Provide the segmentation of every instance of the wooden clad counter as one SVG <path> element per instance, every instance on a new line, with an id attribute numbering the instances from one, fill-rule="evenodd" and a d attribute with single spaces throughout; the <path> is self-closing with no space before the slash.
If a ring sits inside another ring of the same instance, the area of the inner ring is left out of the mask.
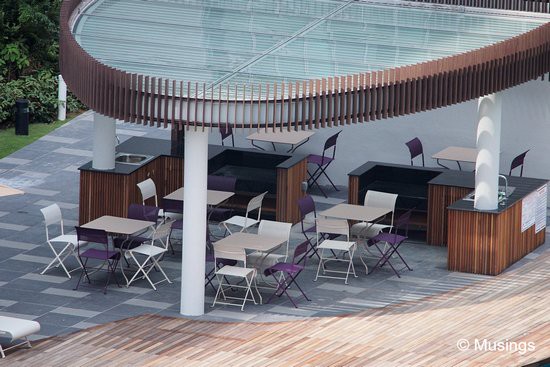
<path id="1" fill-rule="evenodd" d="M 448 270 L 490 275 L 495 275 L 499 274 L 512 264 L 519 260 L 545 242 L 545 228 L 536 233 L 534 224 L 522 232 L 522 202 L 524 198 L 546 184 L 547 180 L 515 177 L 508 177 L 509 185 L 516 188 L 505 204 L 499 206 L 498 210 L 482 211 L 473 208 L 473 201 L 460 200 L 448 206 L 447 228 Z"/>

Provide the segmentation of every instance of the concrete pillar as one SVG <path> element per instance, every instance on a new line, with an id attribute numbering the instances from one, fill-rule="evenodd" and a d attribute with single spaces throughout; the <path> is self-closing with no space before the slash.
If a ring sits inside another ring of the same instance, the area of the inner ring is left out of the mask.
<path id="1" fill-rule="evenodd" d="M 67 91 L 67 87 L 61 74 L 58 77 L 58 120 L 63 121 L 67 120 L 66 119 L 66 109 Z"/>
<path id="2" fill-rule="evenodd" d="M 188 316 L 199 316 L 204 314 L 204 301 L 205 289 L 204 285 L 206 249 L 207 201 L 208 138 L 208 131 L 198 130 L 185 130 L 184 163 L 184 216 L 182 261 L 181 292 L 181 303 L 180 314 Z"/>
<path id="3" fill-rule="evenodd" d="M 115 168 L 115 157 L 116 135 L 116 126 L 114 118 L 108 117 L 95 112 L 94 117 L 93 144 L 93 157 L 92 168 L 100 170 L 107 170 Z"/>
<path id="4" fill-rule="evenodd" d="M 475 195 L 474 208 L 481 210 L 492 210 L 498 208 L 498 183 L 500 150 L 501 128 L 502 94 L 499 92 L 491 95 L 480 97 L 478 103 L 478 117 L 477 142 L 478 155 L 476 161 L 475 186 Z"/>

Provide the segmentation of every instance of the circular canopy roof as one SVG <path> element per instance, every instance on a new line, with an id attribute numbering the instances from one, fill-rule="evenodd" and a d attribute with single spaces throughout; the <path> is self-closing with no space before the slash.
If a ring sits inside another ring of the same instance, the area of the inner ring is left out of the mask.
<path id="1" fill-rule="evenodd" d="M 500 15 L 493 9 L 490 13 L 480 9 L 420 7 L 398 2 L 390 3 L 324 0 L 233 0 L 229 1 L 209 0 L 202 1 L 166 0 L 98 0 L 84 10 L 77 19 L 73 28 L 75 39 L 92 57 L 106 65 L 132 73 L 207 84 L 207 89 L 227 84 L 247 84 L 256 88 L 262 84 L 299 81 L 380 70 L 425 62 L 484 47 L 529 31 L 540 26 L 546 20 L 528 15 Z M 194 96 L 193 83 L 190 91 Z"/>

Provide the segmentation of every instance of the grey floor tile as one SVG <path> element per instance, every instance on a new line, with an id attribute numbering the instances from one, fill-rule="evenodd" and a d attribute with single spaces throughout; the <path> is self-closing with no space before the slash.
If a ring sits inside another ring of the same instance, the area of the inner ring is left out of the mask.
<path id="1" fill-rule="evenodd" d="M 64 283 L 70 281 L 69 277 L 56 276 L 44 274 L 32 273 L 28 273 L 24 275 L 19 279 L 33 280 L 31 281 L 33 281 L 49 283 L 58 284 Z"/>
<path id="2" fill-rule="evenodd" d="M 6 223 L 0 222 L 0 228 L 9 230 L 16 231 L 20 232 L 25 230 L 29 228 L 28 226 L 15 224 Z"/>
<path id="3" fill-rule="evenodd" d="M 0 247 L 6 248 L 10 248 L 22 250 L 31 250 L 37 247 L 38 247 L 38 245 L 30 243 L 21 242 L 15 241 L 10 240 L 0 239 Z"/>
<path id="4" fill-rule="evenodd" d="M 29 315 L 41 316 L 48 313 L 54 309 L 55 309 L 55 306 L 51 306 L 37 303 L 21 302 L 16 303 L 1 310 L 4 312 L 10 312 Z"/>
<path id="5" fill-rule="evenodd" d="M 41 292 L 42 293 L 53 295 L 57 295 L 66 297 L 77 298 L 82 298 L 88 296 L 90 293 L 82 291 L 77 291 L 70 289 L 66 289 L 50 287 Z"/>
<path id="6" fill-rule="evenodd" d="M 173 303 L 160 302 L 156 301 L 147 300 L 139 299 L 131 299 L 124 302 L 122 303 L 124 304 L 138 306 L 152 308 L 161 309 L 165 309 L 173 305 Z"/>
<path id="7" fill-rule="evenodd" d="M 58 136 L 50 134 L 49 135 L 43 136 L 40 140 L 58 143 L 67 144 L 72 144 L 76 143 L 81 140 L 72 138 Z"/>
<path id="8" fill-rule="evenodd" d="M 45 189 L 41 189 L 34 187 L 28 187 L 25 189 L 25 193 L 30 194 L 38 195 L 43 196 L 47 196 L 49 197 L 54 196 L 60 193 L 59 191 L 49 190 Z"/>
<path id="9" fill-rule="evenodd" d="M 54 150 L 55 153 L 65 154 L 70 155 L 83 157 L 92 158 L 93 156 L 93 152 L 89 150 L 77 149 L 67 148 L 63 147 Z"/>
<path id="10" fill-rule="evenodd" d="M 52 258 L 45 257 L 41 256 L 30 255 L 24 254 L 19 254 L 15 256 L 10 259 L 20 261 L 30 262 L 47 265 L 48 264 L 52 261 Z"/>
<path id="11" fill-rule="evenodd" d="M 78 323 L 87 319 L 86 317 L 83 317 L 71 315 L 55 313 L 50 312 L 35 319 L 36 322 L 48 324 L 57 325 L 61 327 L 70 327 Z"/>
<path id="12" fill-rule="evenodd" d="M 9 300 L 0 299 L 0 307 L 2 308 L 10 306 L 17 303 L 17 301 Z"/>
<path id="13" fill-rule="evenodd" d="M 18 158 L 10 157 L 5 157 L 1 159 L 0 158 L 0 163 L 8 164 L 13 165 L 22 165 L 31 162 L 31 160 Z"/>
<path id="14" fill-rule="evenodd" d="M 81 309 L 66 307 L 58 307 L 50 311 L 53 313 L 56 313 L 66 315 L 82 317 L 89 318 L 94 317 L 100 314 L 100 312 L 87 310 L 88 309 Z"/>

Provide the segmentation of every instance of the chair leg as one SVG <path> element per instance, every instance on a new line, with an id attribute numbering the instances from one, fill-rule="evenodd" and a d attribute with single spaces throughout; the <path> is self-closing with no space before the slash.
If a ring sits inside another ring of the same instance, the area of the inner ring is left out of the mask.
<path id="1" fill-rule="evenodd" d="M 318 267 L 315 279 L 313 280 L 316 281 L 317 281 L 320 269 L 321 269 L 321 266 L 323 266 L 323 272 L 324 270 L 324 265 L 321 264 L 323 264 L 324 256 L 323 258 L 324 250 L 325 249 L 321 249 L 321 252 Z"/>

